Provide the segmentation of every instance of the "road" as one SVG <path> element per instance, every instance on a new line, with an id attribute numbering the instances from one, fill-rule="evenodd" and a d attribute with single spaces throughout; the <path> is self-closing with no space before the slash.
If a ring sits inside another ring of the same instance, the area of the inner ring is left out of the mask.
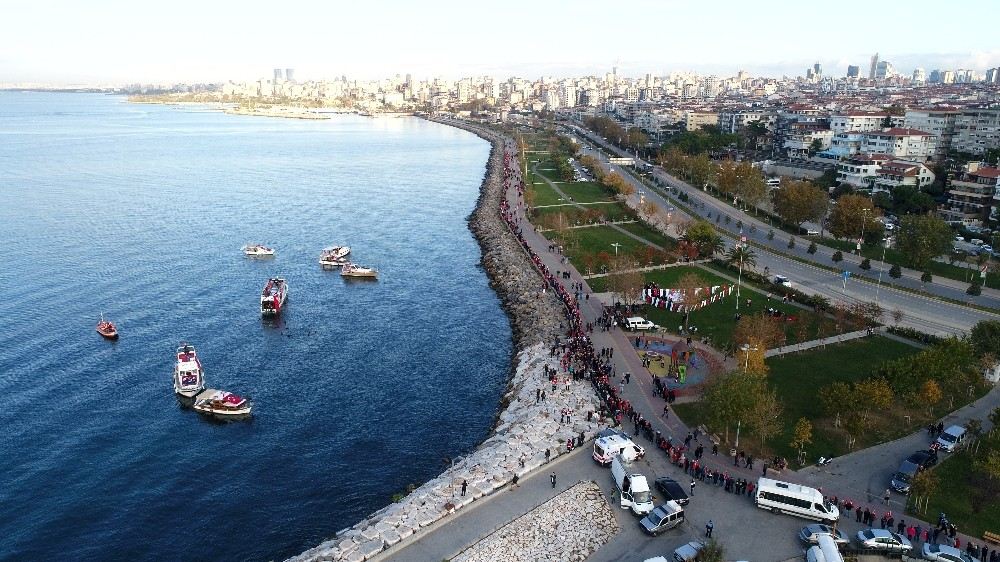
<path id="1" fill-rule="evenodd" d="M 899 279 L 888 278 L 888 270 L 891 264 L 882 264 L 876 260 L 872 260 L 872 270 L 866 271 L 860 268 L 862 257 L 846 253 L 842 262 L 835 265 L 831 258 L 836 249 L 817 243 L 816 254 L 810 254 L 806 251 L 809 245 L 808 237 L 795 237 L 797 246 L 790 250 L 787 245 L 791 235 L 775 228 L 773 241 L 766 236 L 772 227 L 752 214 L 741 211 L 697 188 L 669 174 L 660 167 L 653 167 L 653 173 L 660 183 L 687 195 L 693 201 L 688 206 L 701 218 L 712 221 L 719 215 L 731 217 L 732 221 L 729 226 L 722 224 L 718 225 L 737 232 L 736 221 L 743 221 L 743 235 L 758 245 L 805 260 L 850 271 L 855 275 L 877 277 L 879 268 L 884 268 L 883 285 L 893 285 L 1000 310 L 1000 291 L 983 287 L 981 296 L 975 297 L 965 294 L 968 283 L 939 277 L 926 284 L 920 281 L 921 272 L 902 267 L 903 276 Z M 612 154 L 627 156 L 632 156 L 581 127 L 572 127 L 574 135 Z M 751 226 L 755 226 L 756 230 L 751 232 Z"/>
<path id="2" fill-rule="evenodd" d="M 763 273 L 766 268 L 770 275 L 780 274 L 788 277 L 796 288 L 810 294 L 818 294 L 834 302 L 877 302 L 887 311 L 901 310 L 905 313 L 900 325 L 910 327 L 930 334 L 943 336 L 968 332 L 980 320 L 1000 320 L 1000 314 L 985 311 L 898 289 L 884 282 L 880 284 L 851 277 L 845 284 L 841 275 L 811 264 L 773 253 L 761 247 L 756 247 L 757 259 L 756 271 Z M 659 192 L 651 190 L 629 174 L 620 174 L 638 190 L 630 202 L 634 205 L 638 200 L 639 194 L 664 208 L 676 207 Z M 603 152 L 585 145 L 580 152 L 597 157 L 605 167 L 612 168 Z M 706 206 L 715 209 L 724 204 L 704 194 Z M 766 239 L 766 225 L 760 225 L 755 234 Z M 681 210 L 675 208 L 674 213 L 692 218 Z M 727 239 L 727 244 L 731 245 L 733 241 Z"/>

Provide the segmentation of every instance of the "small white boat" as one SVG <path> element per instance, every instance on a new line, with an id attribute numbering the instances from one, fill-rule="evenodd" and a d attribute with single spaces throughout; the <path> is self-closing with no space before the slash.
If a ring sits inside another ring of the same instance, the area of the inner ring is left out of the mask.
<path id="1" fill-rule="evenodd" d="M 377 269 L 366 267 L 351 263 L 346 263 L 341 269 L 340 274 L 345 277 L 369 278 L 372 279 L 377 278 L 378 274 Z"/>
<path id="2" fill-rule="evenodd" d="M 175 392 L 183 397 L 193 397 L 203 390 L 205 386 L 203 369 L 194 347 L 183 342 L 177 349 L 173 379 Z"/>
<path id="3" fill-rule="evenodd" d="M 242 250 L 247 257 L 272 257 L 276 254 L 274 249 L 260 244 L 248 244 L 243 246 Z"/>
<path id="4" fill-rule="evenodd" d="M 262 291 L 260 302 L 260 310 L 262 315 L 277 315 L 281 310 L 287 300 L 288 286 L 284 278 L 270 278 Z"/>
<path id="5" fill-rule="evenodd" d="M 247 416 L 251 413 L 252 403 L 249 399 L 229 392 L 212 389 L 204 392 L 197 396 L 192 408 L 200 413 L 224 417 L 232 417 Z"/>

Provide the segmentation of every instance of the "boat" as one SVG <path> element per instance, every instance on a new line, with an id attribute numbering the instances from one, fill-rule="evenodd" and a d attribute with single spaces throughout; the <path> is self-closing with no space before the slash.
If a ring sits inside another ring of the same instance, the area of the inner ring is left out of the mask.
<path id="1" fill-rule="evenodd" d="M 272 257 L 276 254 L 274 249 L 260 244 L 248 244 L 242 247 L 242 250 L 247 257 Z"/>
<path id="2" fill-rule="evenodd" d="M 348 263 L 346 257 L 350 252 L 351 250 L 349 246 L 332 246 L 321 250 L 319 262 L 324 268 L 340 267 Z"/>
<path id="3" fill-rule="evenodd" d="M 284 278 L 270 278 L 261 293 L 260 308 L 261 314 L 268 315 L 277 315 L 281 310 L 287 299 L 288 286 Z"/>
<path id="4" fill-rule="evenodd" d="M 99 321 L 96 326 L 96 331 L 104 338 L 113 340 L 118 339 L 119 335 L 115 325 L 111 322 L 105 320 L 102 313 Z"/>
<path id="5" fill-rule="evenodd" d="M 375 279 L 378 275 L 378 271 L 373 268 L 366 267 L 351 263 L 346 263 L 341 269 L 340 274 L 345 277 L 368 278 Z"/>
<path id="6" fill-rule="evenodd" d="M 175 393 L 188 398 L 194 397 L 205 388 L 204 375 L 203 369 L 194 347 L 182 342 L 177 349 L 173 380 Z"/>
<path id="7" fill-rule="evenodd" d="M 252 408 L 252 402 L 246 398 L 226 391 L 210 389 L 203 392 L 197 396 L 192 406 L 193 409 L 204 414 L 226 417 L 233 417 L 246 416 L 250 415 Z"/>

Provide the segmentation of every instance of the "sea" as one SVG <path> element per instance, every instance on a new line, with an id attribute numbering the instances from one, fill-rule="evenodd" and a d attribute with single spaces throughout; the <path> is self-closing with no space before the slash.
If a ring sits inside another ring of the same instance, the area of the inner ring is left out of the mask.
<path id="1" fill-rule="evenodd" d="M 0 335 L 0 560 L 280 560 L 313 546 L 391 502 L 392 496 L 433 477 L 488 436 L 510 370 L 511 328 L 479 262 L 481 252 L 466 223 L 477 199 L 490 146 L 468 132 L 413 118 L 374 118 L 340 114 L 322 121 L 228 115 L 212 107 L 132 104 L 119 95 L 0 91 L 0 283 L 5 320 Z M 249 420 L 221 422 L 194 412 L 174 396 L 171 379 L 176 347 L 183 341 L 197 347 L 209 386 L 252 398 L 254 410 Z M 379 269 L 378 281 L 348 280 L 317 265 L 321 248 L 349 244 L 353 261 Z M 258 297 L 268 278 L 285 277 L 290 298 L 277 320 L 261 318 Z M 240 247 L 259 242 L 277 249 L 273 259 L 247 259 Z M 118 325 L 120 340 L 106 341 L 94 331 L 101 314 Z"/>

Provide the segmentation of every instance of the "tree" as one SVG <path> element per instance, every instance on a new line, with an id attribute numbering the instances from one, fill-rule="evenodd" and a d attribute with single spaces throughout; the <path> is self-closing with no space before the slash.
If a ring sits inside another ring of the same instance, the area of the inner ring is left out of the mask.
<path id="1" fill-rule="evenodd" d="M 726 254 L 726 262 L 735 266 L 756 267 L 756 253 L 750 245 L 738 244 L 731 247 Z"/>
<path id="2" fill-rule="evenodd" d="M 698 220 L 688 227 L 681 239 L 694 245 L 698 250 L 699 256 L 705 258 L 710 257 L 723 249 L 724 245 L 721 236 L 717 234 L 713 226 L 705 220 Z"/>
<path id="3" fill-rule="evenodd" d="M 875 219 L 881 214 L 870 198 L 860 195 L 843 195 L 838 199 L 831 212 L 828 220 L 830 233 L 839 238 L 860 239 L 863 233 L 867 234 L 873 232 L 878 236 L 883 226 Z"/>
<path id="4" fill-rule="evenodd" d="M 812 443 L 812 424 L 807 418 L 801 417 L 796 423 L 793 430 L 793 437 L 790 445 L 798 450 L 799 456 L 801 459 L 803 455 L 803 449 L 808 445 Z"/>
<path id="5" fill-rule="evenodd" d="M 739 181 L 737 167 L 735 163 L 731 161 L 724 161 L 716 168 L 715 181 L 717 187 L 720 192 L 731 197 L 737 193 Z"/>
<path id="6" fill-rule="evenodd" d="M 822 150 L 822 142 L 820 138 L 815 138 L 810 144 L 808 151 L 809 156 L 811 157 Z"/>
<path id="7" fill-rule="evenodd" d="M 735 195 L 752 206 L 756 208 L 761 201 L 765 198 L 768 192 L 767 185 L 761 172 L 749 161 L 741 161 L 737 166 L 737 174 L 738 180 Z"/>
<path id="8" fill-rule="evenodd" d="M 893 264 L 889 271 L 889 275 L 891 278 L 898 279 L 902 276 L 901 267 L 897 264 Z"/>
<path id="9" fill-rule="evenodd" d="M 893 319 L 894 325 L 898 326 L 903 319 L 905 315 L 904 311 L 898 308 L 891 313 Z"/>
<path id="10" fill-rule="evenodd" d="M 840 413 L 852 411 L 856 406 L 852 393 L 851 387 L 846 382 L 838 381 L 829 384 L 819 389 L 818 394 L 820 404 L 827 416 L 838 416 Z"/>
<path id="11" fill-rule="evenodd" d="M 725 551 L 721 544 L 714 539 L 710 539 L 701 550 L 698 554 L 697 560 L 700 562 L 723 562 L 725 559 Z"/>
<path id="12" fill-rule="evenodd" d="M 766 378 L 762 375 L 746 374 L 745 378 L 749 381 L 748 395 L 750 399 L 750 408 L 748 412 L 748 424 L 750 428 L 760 439 L 760 443 L 762 450 L 768 438 L 779 432 L 782 426 L 780 419 L 783 407 L 775 392 L 767 383 Z"/>
<path id="13" fill-rule="evenodd" d="M 983 320 L 974 325 L 970 332 L 969 339 L 976 353 L 982 355 L 989 353 L 996 353 L 1000 348 L 1000 321 L 994 320 Z"/>
<path id="14" fill-rule="evenodd" d="M 966 290 L 966 293 L 972 296 L 977 296 L 981 295 L 981 285 L 978 281 L 980 280 L 976 277 Z"/>
<path id="15" fill-rule="evenodd" d="M 930 496 L 934 494 L 939 485 L 939 480 L 936 472 L 929 470 L 918 471 L 911 480 L 910 491 L 910 497 L 915 503 L 915 507 L 919 507 L 920 502 L 922 498 L 924 504 L 923 511 L 925 514 L 927 504 Z"/>
<path id="16" fill-rule="evenodd" d="M 720 376 L 710 383 L 705 391 L 703 400 L 709 413 L 709 421 L 715 427 L 723 428 L 725 435 L 725 442 L 729 443 L 729 429 L 746 420 L 749 407 L 749 394 L 745 391 L 749 380 L 742 372 L 733 371 Z"/>
<path id="17" fill-rule="evenodd" d="M 789 249 L 793 249 L 795 246 L 795 237 L 793 236 L 789 238 L 789 241 L 787 246 Z"/>
<path id="18" fill-rule="evenodd" d="M 652 217 L 658 214 L 660 210 L 659 206 L 654 202 L 650 200 L 644 200 L 638 207 L 638 212 L 648 223 Z"/>
<path id="19" fill-rule="evenodd" d="M 862 420 L 866 425 L 870 425 L 870 420 L 869 416 L 872 410 L 879 411 L 887 410 L 892 404 L 894 396 L 893 390 L 887 381 L 883 378 L 875 378 L 856 382 L 854 385 L 854 394 L 855 398 L 862 407 Z"/>
<path id="20" fill-rule="evenodd" d="M 626 258 L 620 258 L 613 261 L 610 274 L 607 281 L 608 290 L 619 298 L 624 304 L 629 305 L 640 302 L 644 285 L 644 278 L 642 273 L 630 268 Z"/>
<path id="21" fill-rule="evenodd" d="M 1000 479 L 1000 449 L 991 449 L 986 454 L 976 458 L 973 462 L 974 469 L 987 475 L 990 480 Z"/>
<path id="22" fill-rule="evenodd" d="M 695 273 L 686 273 L 677 281 L 677 289 L 681 294 L 683 306 L 692 307 L 699 301 L 697 294 L 698 290 L 704 288 L 706 283 L 700 276 Z M 684 317 L 684 329 L 687 330 L 690 317 L 690 311 Z"/>
<path id="23" fill-rule="evenodd" d="M 940 402 L 943 397 L 943 393 L 938 383 L 934 380 L 926 380 L 920 388 L 920 399 L 925 402 L 928 408 L 928 413 L 932 413 L 935 405 Z"/>
<path id="24" fill-rule="evenodd" d="M 918 269 L 923 269 L 936 257 L 949 252 L 952 247 L 953 234 L 949 226 L 941 219 L 932 215 L 909 215 L 902 217 L 896 236 L 896 247 L 903 256 L 908 266 Z"/>
<path id="25" fill-rule="evenodd" d="M 780 343 L 783 332 L 779 324 L 769 317 L 762 314 L 748 314 L 741 317 L 733 331 L 732 336 L 733 342 L 740 346 L 748 344 L 750 351 L 748 351 L 749 357 L 743 357 L 747 372 L 766 373 L 767 369 L 763 359 L 767 350 L 775 348 Z"/>
<path id="26" fill-rule="evenodd" d="M 690 175 L 689 175 L 691 183 L 696 187 L 708 183 L 711 179 L 713 175 L 715 167 L 706 154 L 700 154 L 696 156 L 688 158 L 687 164 L 688 164 Z"/>
<path id="27" fill-rule="evenodd" d="M 841 251 L 837 249 L 832 255 L 832 261 L 839 263 L 843 260 L 843 255 Z"/>
<path id="28" fill-rule="evenodd" d="M 815 242 L 810 242 L 810 244 L 808 248 L 807 249 L 807 253 L 811 254 L 815 254 L 817 250 L 817 246 Z"/>
<path id="29" fill-rule="evenodd" d="M 895 214 L 902 216 L 907 215 L 923 215 L 935 209 L 935 203 L 932 197 L 915 186 L 908 186 L 907 185 L 894 187 L 891 193 L 891 208 Z"/>
<path id="30" fill-rule="evenodd" d="M 826 214 L 829 204 L 829 197 L 824 191 L 807 181 L 793 181 L 771 192 L 771 199 L 776 214 L 786 222 L 801 227 L 802 222 L 811 221 L 820 221 Z"/>
<path id="31" fill-rule="evenodd" d="M 864 270 L 870 270 L 871 268 L 871 263 L 869 258 L 864 258 L 859 267 Z"/>
<path id="32" fill-rule="evenodd" d="M 932 275 L 929 271 L 924 271 L 921 276 L 921 281 L 924 283 L 931 283 L 933 278 Z"/>

